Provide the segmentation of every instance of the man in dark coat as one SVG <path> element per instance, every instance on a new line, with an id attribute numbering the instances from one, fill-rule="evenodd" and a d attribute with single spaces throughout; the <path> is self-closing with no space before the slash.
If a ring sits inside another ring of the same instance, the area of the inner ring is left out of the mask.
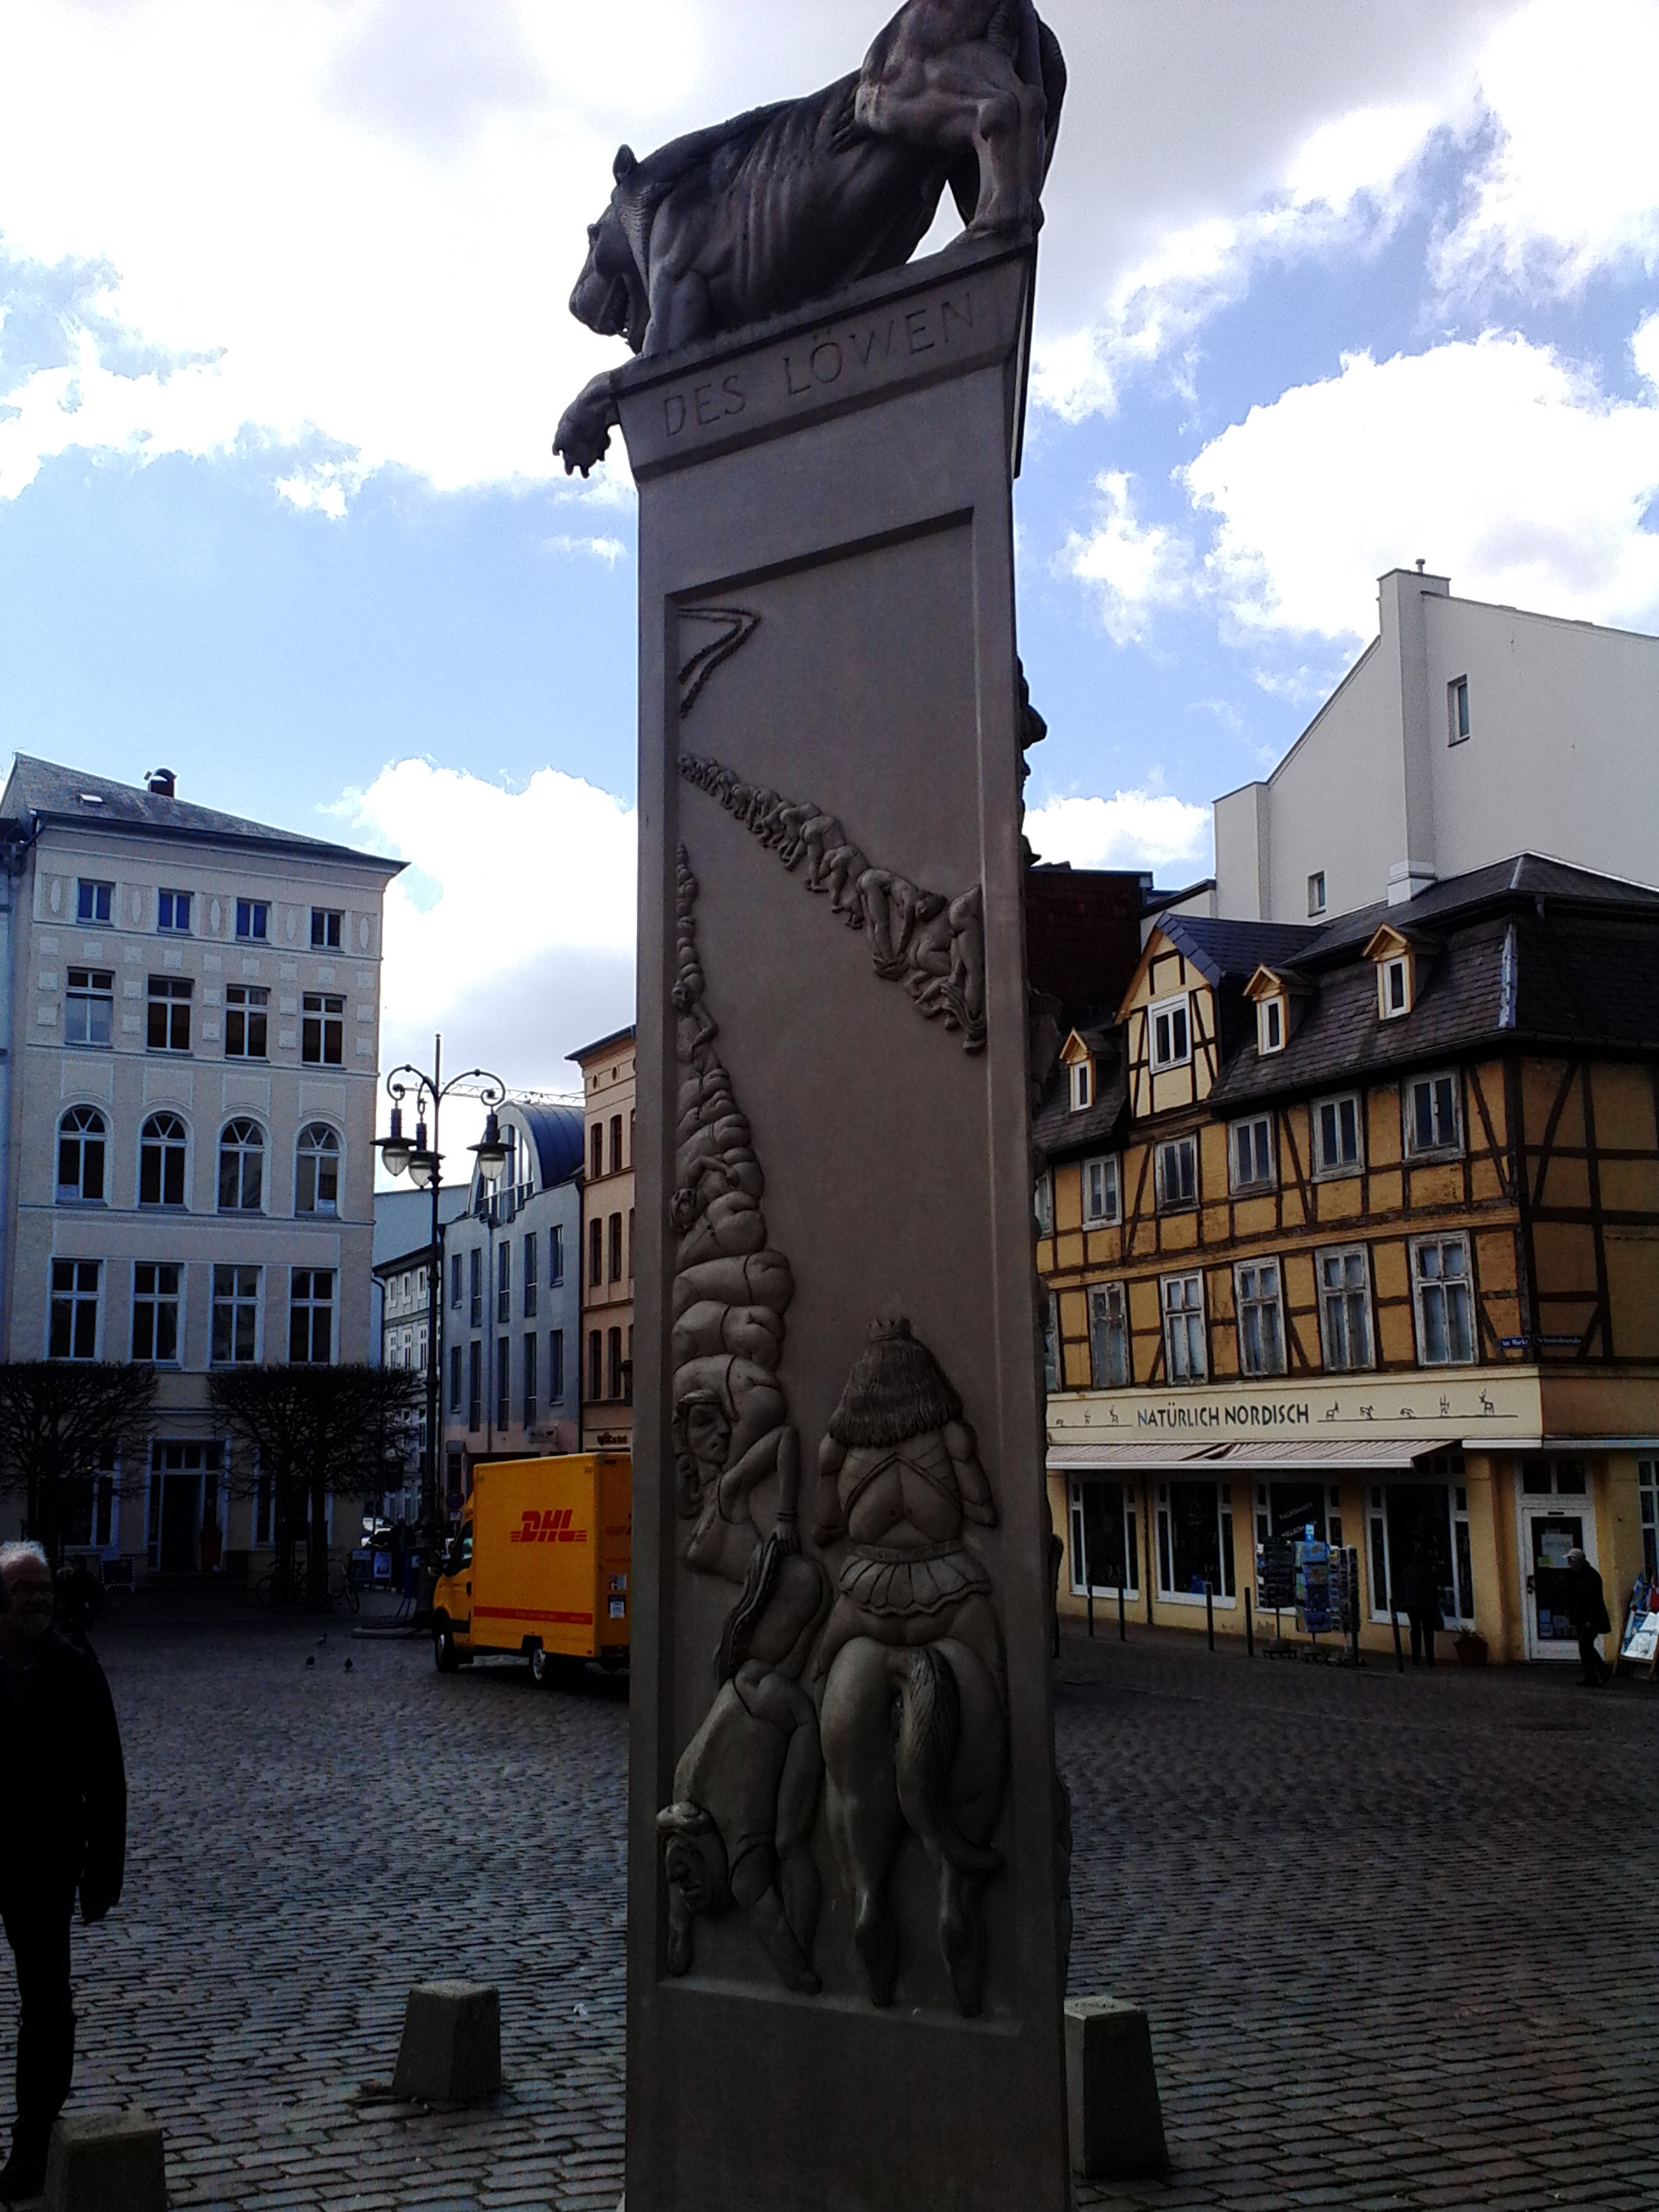
<path id="1" fill-rule="evenodd" d="M 1419 1528 L 1412 1553 L 1399 1573 L 1396 1593 L 1397 1606 L 1407 1613 L 1410 1626 L 1411 1653 L 1413 1665 L 1424 1658 L 1430 1666 L 1436 1664 L 1435 1632 L 1443 1626 L 1439 1607 L 1439 1582 L 1435 1544 L 1431 1532 L 1426 1527 Z"/>
<path id="2" fill-rule="evenodd" d="M 1568 1552 L 1565 1608 L 1577 1634 L 1584 1686 L 1601 1686 L 1613 1679 L 1614 1670 L 1604 1661 L 1597 1647 L 1596 1638 L 1612 1630 L 1601 1578 L 1582 1549 L 1575 1548 Z"/>
<path id="3" fill-rule="evenodd" d="M 33 1544 L 0 1545 L 0 1759 L 9 1780 L 9 1815 L 0 1826 L 0 1919 L 15 1958 L 19 1991 L 15 2118 L 10 2156 L 0 2175 L 0 2202 L 16 2203 L 41 2192 L 52 2125 L 70 2093 L 74 2060 L 75 2021 L 70 1988 L 70 1927 L 76 1892 L 88 1924 L 101 1921 L 120 1897 L 125 1863 L 126 1791 L 118 1729 L 108 1687 L 96 1659 L 52 1630 L 54 1589 L 46 1555 Z"/>

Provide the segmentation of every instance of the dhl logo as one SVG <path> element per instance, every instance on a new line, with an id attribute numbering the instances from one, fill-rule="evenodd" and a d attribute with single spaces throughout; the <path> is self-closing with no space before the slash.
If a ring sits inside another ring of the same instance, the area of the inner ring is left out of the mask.
<path id="1" fill-rule="evenodd" d="M 562 1542 L 586 1543 L 588 1540 L 588 1530 L 572 1527 L 574 1508 L 550 1508 L 545 1512 L 532 1508 L 523 1510 L 520 1528 L 509 1533 L 509 1541 L 513 1543 Z"/>

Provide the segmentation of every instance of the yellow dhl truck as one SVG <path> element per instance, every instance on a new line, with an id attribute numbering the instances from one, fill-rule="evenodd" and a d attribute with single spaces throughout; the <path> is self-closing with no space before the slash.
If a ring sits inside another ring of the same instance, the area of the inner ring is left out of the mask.
<path id="1" fill-rule="evenodd" d="M 433 1634 L 435 1666 L 447 1674 L 481 1656 L 523 1656 L 538 1684 L 573 1674 L 590 1659 L 612 1669 L 627 1663 L 629 1639 L 629 1585 L 631 1530 L 631 1461 L 627 1455 L 585 1454 L 481 1463 L 474 1469 L 472 1491 L 434 1596 Z"/>

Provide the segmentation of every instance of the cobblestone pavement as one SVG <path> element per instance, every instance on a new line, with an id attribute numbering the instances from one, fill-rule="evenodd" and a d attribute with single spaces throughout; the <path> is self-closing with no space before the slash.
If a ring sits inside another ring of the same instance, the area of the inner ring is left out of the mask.
<path id="1" fill-rule="evenodd" d="M 1659 1697 L 1638 1685 L 1583 1694 L 1570 1673 L 1338 1671 L 1206 1652 L 1201 1641 L 1132 1630 L 1127 1646 L 1067 1632 L 1058 1671 L 1058 1731 L 1078 1831 L 1073 1988 L 1133 1996 L 1149 2007 L 1175 2169 L 1168 2182 L 1079 2195 L 1109 2212 L 1263 2212 L 1279 2207 L 1460 2209 L 1659 2205 Z M 165 2124 L 174 2202 L 200 2212 L 611 2212 L 621 2188 L 623 1694 L 596 1675 L 584 1691 L 536 1692 L 516 1667 L 437 1677 L 422 1644 L 369 1643 L 254 1618 L 195 1626 L 114 1626 L 101 1638 L 132 1770 L 134 1842 L 125 1902 L 106 1927 L 76 1934 L 82 2045 L 77 2105 L 143 2101 Z M 415 1979 L 459 1973 L 501 1984 L 507 2094 L 487 2111 L 446 2115 L 386 2101 L 405 1992 Z M 0 1999 L 0 2067 L 9 2075 L 11 2004 Z"/>

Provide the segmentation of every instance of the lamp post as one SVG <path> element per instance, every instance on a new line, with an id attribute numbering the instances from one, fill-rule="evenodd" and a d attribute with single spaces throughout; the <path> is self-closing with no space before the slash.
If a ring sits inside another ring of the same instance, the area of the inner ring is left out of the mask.
<path id="1" fill-rule="evenodd" d="M 385 1167 L 396 1178 L 406 1174 L 416 1188 L 429 1190 L 431 1200 L 428 1340 L 426 1365 L 426 1445 L 422 1469 L 421 1516 L 423 1530 L 434 1538 L 441 1526 L 438 1473 L 441 1364 L 442 1258 L 440 1217 L 441 1166 L 439 1131 L 442 1100 L 463 1084 L 477 1084 L 474 1093 L 488 1109 L 483 1138 L 471 1150 L 483 1179 L 495 1182 L 506 1162 L 507 1146 L 501 1136 L 495 1109 L 507 1099 L 507 1089 L 499 1078 L 480 1068 L 470 1068 L 444 1082 L 441 1078 L 441 1035 L 434 1037 L 433 1071 L 429 1074 L 406 1062 L 391 1072 L 385 1082 L 392 1103 L 389 1134 L 378 1141 Z M 413 1139 L 404 1135 L 402 1104 L 411 1097 L 416 1117 Z"/>

